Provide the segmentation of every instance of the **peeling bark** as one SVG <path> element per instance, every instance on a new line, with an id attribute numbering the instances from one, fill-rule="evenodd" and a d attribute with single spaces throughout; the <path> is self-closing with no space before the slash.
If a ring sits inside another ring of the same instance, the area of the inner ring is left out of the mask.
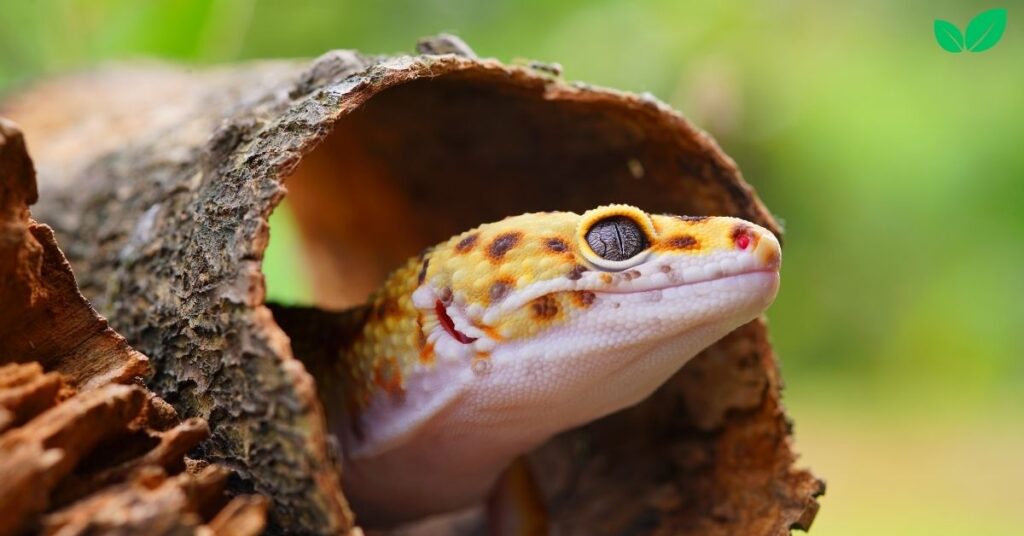
<path id="1" fill-rule="evenodd" d="M 28 206 L 37 199 L 34 172 L 20 132 L 14 125 L 0 117 L 0 381 L 0 536 L 30 533 L 49 534 L 259 534 L 266 518 L 260 498 L 244 497 L 233 509 L 220 509 L 226 499 L 221 492 L 229 472 L 213 465 L 202 471 L 187 470 L 184 454 L 210 434 L 200 418 L 179 423 L 172 407 L 136 383 L 149 373 L 148 360 L 108 326 L 79 292 L 72 273 L 49 228 L 31 221 Z M 236 521 L 241 530 L 230 532 L 217 519 L 222 515 Z"/>
<path id="2" fill-rule="evenodd" d="M 709 137 L 657 99 L 561 81 L 548 70 L 510 66 L 465 54 L 375 57 L 334 50 L 310 64 L 267 61 L 193 72 L 171 67 L 121 68 L 51 81 L 8 100 L 3 111 L 23 123 L 37 153 L 44 197 L 37 214 L 55 227 L 91 301 L 133 345 L 156 362 L 152 387 L 185 415 L 208 419 L 214 434 L 198 454 L 237 470 L 242 478 L 232 486 L 270 496 L 272 533 L 344 533 L 354 525 L 341 492 L 336 456 L 326 434 L 321 399 L 329 403 L 334 392 L 320 393 L 265 304 L 260 266 L 269 235 L 267 217 L 288 191 L 311 266 L 319 305 L 330 308 L 357 304 L 403 259 L 462 230 L 512 214 L 540 210 L 584 210 L 609 201 L 631 203 L 657 213 L 737 215 L 780 233 L 779 227 L 730 160 Z M 807 471 L 795 469 L 789 428 L 779 400 L 780 382 L 763 321 L 752 322 L 709 349 L 643 404 L 557 438 L 531 456 L 559 529 L 566 534 L 666 533 L 772 535 L 810 526 L 824 485 Z M 291 331 L 296 354 L 312 346 L 302 333 Z"/>

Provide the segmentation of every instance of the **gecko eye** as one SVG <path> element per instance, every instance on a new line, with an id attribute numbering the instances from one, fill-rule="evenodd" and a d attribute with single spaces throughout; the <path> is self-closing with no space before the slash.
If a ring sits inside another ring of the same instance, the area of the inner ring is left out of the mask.
<path id="1" fill-rule="evenodd" d="M 585 238 L 592 251 L 603 259 L 610 261 L 624 261 L 637 255 L 648 248 L 648 240 L 643 230 L 633 219 L 626 216 L 613 216 L 595 222 L 586 233 Z"/>
<path id="2" fill-rule="evenodd" d="M 651 250 L 650 245 L 651 241 L 657 234 L 649 215 L 638 208 L 627 205 L 617 204 L 598 207 L 582 214 L 576 228 L 575 234 L 580 253 L 591 266 L 604 271 L 622 271 L 644 262 Z"/>

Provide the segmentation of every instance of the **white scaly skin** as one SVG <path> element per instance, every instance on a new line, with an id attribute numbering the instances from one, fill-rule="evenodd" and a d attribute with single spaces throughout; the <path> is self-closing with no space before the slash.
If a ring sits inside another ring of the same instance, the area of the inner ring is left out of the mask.
<path id="1" fill-rule="evenodd" d="M 700 351 L 743 324 L 759 316 L 775 297 L 779 283 L 780 246 L 774 235 L 759 226 L 733 218 L 690 219 L 648 215 L 632 207 L 613 205 L 578 215 L 571 213 L 528 214 L 481 227 L 443 243 L 396 275 L 375 298 L 376 305 L 392 299 L 394 319 L 366 328 L 365 340 L 378 342 L 354 347 L 345 359 L 365 369 L 360 401 L 334 423 L 345 447 L 344 486 L 361 524 L 387 526 L 472 505 L 485 497 L 504 467 L 554 435 L 642 401 Z M 622 261 L 605 261 L 587 244 L 587 231 L 595 223 L 617 215 L 632 219 L 645 235 L 648 248 Z M 398 363 L 381 374 L 381 353 L 396 353 Z M 439 301 L 454 324 L 454 333 L 436 315 Z M 555 256 L 549 247 L 552 236 L 564 245 Z M 499 240 L 512 232 L 518 235 L 511 248 Z M 399 339 L 393 334 L 411 326 L 416 333 Z M 407 280 L 422 271 L 422 283 Z M 494 280 L 508 282 L 495 291 Z"/>

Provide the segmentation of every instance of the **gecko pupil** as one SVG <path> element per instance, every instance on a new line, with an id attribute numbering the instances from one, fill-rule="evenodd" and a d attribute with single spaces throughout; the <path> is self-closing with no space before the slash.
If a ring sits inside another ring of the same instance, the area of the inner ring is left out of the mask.
<path id="1" fill-rule="evenodd" d="M 647 249 L 648 243 L 646 236 L 637 223 L 630 218 L 623 216 L 614 216 L 597 221 L 587 232 L 585 238 L 591 249 L 601 258 L 612 261 L 620 261 L 629 259 Z"/>

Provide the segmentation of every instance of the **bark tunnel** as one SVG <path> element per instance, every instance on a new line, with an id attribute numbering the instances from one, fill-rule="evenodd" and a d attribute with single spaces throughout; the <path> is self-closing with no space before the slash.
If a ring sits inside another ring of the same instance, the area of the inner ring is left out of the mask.
<path id="1" fill-rule="evenodd" d="M 485 221 L 533 210 L 583 210 L 608 202 L 627 202 L 656 213 L 735 215 L 781 231 L 732 162 L 708 136 L 654 98 L 564 82 L 546 69 L 513 66 L 456 54 L 378 57 L 337 50 L 312 62 L 263 62 L 191 72 L 171 67 L 125 67 L 50 81 L 10 97 L 0 109 L 23 125 L 39 166 L 42 199 L 36 217 L 53 225 L 79 277 L 83 292 L 130 343 L 152 359 L 157 370 L 151 386 L 185 415 L 208 418 L 214 435 L 195 454 L 237 470 L 234 490 L 262 492 L 271 498 L 270 530 L 279 533 L 338 533 L 354 526 L 340 489 L 339 472 L 313 379 L 294 356 L 315 364 L 315 350 L 330 347 L 329 334 L 290 330 L 291 342 L 266 308 L 260 263 L 268 241 L 268 216 L 286 193 L 301 232 L 320 306 L 334 308 L 360 303 L 390 269 L 423 248 Z M 531 456 L 559 532 L 569 534 L 783 534 L 811 523 L 823 485 L 810 472 L 795 469 L 789 425 L 780 403 L 780 380 L 763 321 L 754 321 L 708 349 L 643 404 L 554 439 Z"/>

